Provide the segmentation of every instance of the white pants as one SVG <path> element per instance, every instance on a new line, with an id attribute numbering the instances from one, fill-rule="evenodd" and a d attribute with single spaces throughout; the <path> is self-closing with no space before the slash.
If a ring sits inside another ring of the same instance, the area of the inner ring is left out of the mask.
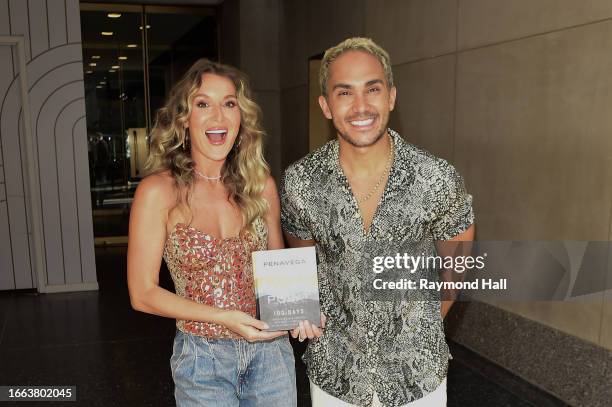
<path id="1" fill-rule="evenodd" d="M 406 407 L 445 407 L 447 404 L 446 377 L 435 390 L 424 397 L 404 405 Z M 345 402 L 326 393 L 311 381 L 310 382 L 310 390 L 312 403 L 312 407 L 356 407 L 353 405 Z M 382 406 L 375 392 L 371 407 L 380 407 Z"/>

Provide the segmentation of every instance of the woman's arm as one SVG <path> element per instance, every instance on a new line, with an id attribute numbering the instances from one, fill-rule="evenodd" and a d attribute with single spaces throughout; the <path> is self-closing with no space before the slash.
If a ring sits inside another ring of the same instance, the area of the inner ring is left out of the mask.
<path id="1" fill-rule="evenodd" d="M 148 313 L 178 319 L 208 322 L 222 325 L 250 341 L 272 339 L 280 334 L 259 331 L 267 328 L 265 324 L 240 311 L 227 311 L 195 302 L 177 295 L 159 286 L 159 274 L 166 237 L 166 226 L 169 210 L 176 200 L 172 179 L 164 175 L 154 175 L 144 179 L 137 189 L 131 208 L 128 247 L 128 285 L 131 303 L 134 309 Z"/>

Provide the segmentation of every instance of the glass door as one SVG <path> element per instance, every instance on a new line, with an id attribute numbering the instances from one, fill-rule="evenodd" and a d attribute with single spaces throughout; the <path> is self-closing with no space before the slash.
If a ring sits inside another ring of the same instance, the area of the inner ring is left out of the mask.
<path id="1" fill-rule="evenodd" d="M 147 34 L 148 79 L 150 95 L 150 111 L 154 112 L 162 106 L 171 87 L 187 70 L 196 60 L 203 57 L 213 60 L 218 61 L 218 32 L 214 9 L 199 7 L 180 7 L 146 6 L 145 18 L 148 29 Z"/>
<path id="2" fill-rule="evenodd" d="M 204 57 L 218 61 L 218 33 L 216 8 L 207 7 L 174 7 L 89 3 L 81 3 L 81 21 L 91 194 L 96 245 L 127 244 L 129 213 L 135 189 L 144 175 L 149 143 L 148 136 L 156 110 L 162 106 L 172 85 L 196 59 Z"/>

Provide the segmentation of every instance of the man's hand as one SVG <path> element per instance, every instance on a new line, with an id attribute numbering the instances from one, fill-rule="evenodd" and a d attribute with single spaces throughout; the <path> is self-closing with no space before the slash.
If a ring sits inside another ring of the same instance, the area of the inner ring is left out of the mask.
<path id="1" fill-rule="evenodd" d="M 291 336 L 294 338 L 298 338 L 301 343 L 307 338 L 311 339 L 318 338 L 322 336 L 326 321 L 326 316 L 321 312 L 320 328 L 312 324 L 308 320 L 304 320 L 299 322 L 299 326 L 291 331 Z"/>

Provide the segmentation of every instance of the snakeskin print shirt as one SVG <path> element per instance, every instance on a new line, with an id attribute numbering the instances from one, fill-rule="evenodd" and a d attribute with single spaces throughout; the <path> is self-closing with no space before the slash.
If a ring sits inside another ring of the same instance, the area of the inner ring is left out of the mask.
<path id="1" fill-rule="evenodd" d="M 281 220 L 284 231 L 298 238 L 316 241 L 321 309 L 328 319 L 322 338 L 310 342 L 304 356 L 309 378 L 325 392 L 348 403 L 364 406 L 371 404 L 375 391 L 383 406 L 398 406 L 421 398 L 436 389 L 447 374 L 449 350 L 445 340 L 438 296 L 427 301 L 381 301 L 362 298 L 362 285 L 365 273 L 372 270 L 363 270 L 362 253 L 372 241 L 393 247 L 393 242 L 412 241 L 417 252 L 410 254 L 435 253 L 434 241 L 450 239 L 466 230 L 474 221 L 471 196 L 466 193 L 462 178 L 449 163 L 404 141 L 397 132 L 389 130 L 394 146 L 394 159 L 387 183 L 369 230 L 365 233 L 357 202 L 339 163 L 339 145 L 336 139 L 293 164 L 286 170 L 281 186 Z"/>

